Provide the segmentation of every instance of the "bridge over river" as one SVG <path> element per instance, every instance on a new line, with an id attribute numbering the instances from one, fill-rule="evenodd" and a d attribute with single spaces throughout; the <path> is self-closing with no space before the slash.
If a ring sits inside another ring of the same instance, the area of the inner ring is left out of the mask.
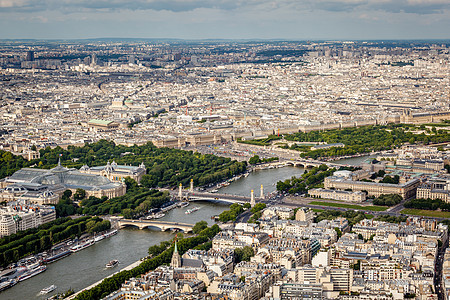
<path id="1" fill-rule="evenodd" d="M 176 229 L 181 230 L 185 232 L 191 232 L 194 226 L 194 225 L 190 224 L 175 222 L 162 221 L 154 220 L 137 220 L 125 219 L 121 219 L 118 223 L 121 228 L 128 226 L 134 226 L 140 228 L 138 229 L 143 229 L 149 227 L 156 227 L 164 231 L 172 229 Z"/>
<path id="2" fill-rule="evenodd" d="M 222 201 L 222 202 L 235 203 L 250 203 L 251 201 L 251 197 L 242 196 L 238 195 L 224 194 L 215 193 L 201 192 L 189 192 L 185 195 L 189 201 L 211 200 Z"/>

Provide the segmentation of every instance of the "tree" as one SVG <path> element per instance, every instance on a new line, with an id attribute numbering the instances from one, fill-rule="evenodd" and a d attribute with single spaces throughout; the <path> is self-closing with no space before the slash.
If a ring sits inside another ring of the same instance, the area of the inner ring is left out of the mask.
<path id="1" fill-rule="evenodd" d="M 74 199 L 75 201 L 79 201 L 85 199 L 86 195 L 86 191 L 83 189 L 79 188 L 77 189 L 76 190 L 76 191 L 74 195 Z"/>
<path id="2" fill-rule="evenodd" d="M 402 197 L 400 195 L 394 194 L 383 194 L 373 200 L 373 204 L 375 205 L 379 205 L 392 206 L 396 205 L 402 201 Z"/>
<path id="3" fill-rule="evenodd" d="M 319 166 L 319 170 L 322 171 L 326 171 L 328 168 L 328 166 L 324 164 L 323 164 Z"/>
<path id="4" fill-rule="evenodd" d="M 254 156 L 250 158 L 248 162 L 250 163 L 248 164 L 253 164 L 251 165 L 257 164 L 261 162 L 260 157 L 258 155 L 254 155 Z"/>
<path id="5" fill-rule="evenodd" d="M 266 204 L 264 203 L 257 203 L 252 209 L 251 207 L 251 212 L 254 213 L 255 213 L 266 208 Z"/>
<path id="6" fill-rule="evenodd" d="M 234 251 L 235 258 L 235 262 L 238 263 L 242 261 L 250 261 L 250 258 L 254 256 L 255 253 L 254 252 L 253 248 L 249 246 L 246 246 L 242 248 L 236 248 Z"/>
<path id="7" fill-rule="evenodd" d="M 338 240 L 342 235 L 342 234 L 341 230 L 337 227 L 334 228 L 337 234 Z"/>
<path id="8" fill-rule="evenodd" d="M 72 191 L 68 189 L 69 190 L 65 190 L 63 193 L 62 197 L 67 199 L 71 198 L 72 194 Z"/>
<path id="9" fill-rule="evenodd" d="M 353 266 L 353 269 L 359 271 L 360 270 L 361 262 L 359 259 Z"/>
<path id="10" fill-rule="evenodd" d="M 398 184 L 399 182 L 399 175 L 394 175 L 394 177 L 389 176 L 391 175 L 387 175 L 379 182 L 383 183 Z"/>
<path id="11" fill-rule="evenodd" d="M 202 220 L 202 221 L 197 222 L 194 226 L 192 231 L 193 231 L 194 234 L 198 234 L 199 233 L 204 229 L 208 227 L 208 226 L 207 222 Z"/>
<path id="12" fill-rule="evenodd" d="M 130 177 L 125 177 L 124 180 L 126 185 L 127 191 L 130 190 L 137 188 L 137 182 L 133 179 Z"/>

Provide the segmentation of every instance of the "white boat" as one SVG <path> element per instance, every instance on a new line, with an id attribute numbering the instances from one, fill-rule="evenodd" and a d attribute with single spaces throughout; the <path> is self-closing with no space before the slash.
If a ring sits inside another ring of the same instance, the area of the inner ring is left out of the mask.
<path id="1" fill-rule="evenodd" d="M 11 279 L 4 281 L 0 283 L 0 292 L 9 288 L 15 285 L 18 282 L 14 279 Z"/>
<path id="2" fill-rule="evenodd" d="M 115 229 L 109 232 L 104 234 L 104 237 L 107 238 L 111 237 L 112 236 L 117 234 L 119 232 L 117 231 L 119 230 Z"/>
<path id="3" fill-rule="evenodd" d="M 73 252 L 77 252 L 86 248 L 93 245 L 95 242 L 94 240 L 90 240 L 85 243 L 80 245 L 78 243 L 77 245 L 70 248 L 70 251 Z"/>
<path id="4" fill-rule="evenodd" d="M 166 215 L 163 213 L 159 213 L 153 216 L 155 217 L 153 218 L 158 219 L 163 217 Z"/>
<path id="5" fill-rule="evenodd" d="M 110 262 L 106 264 L 106 268 L 112 268 L 118 265 L 119 263 L 119 261 L 117 260 L 114 260 L 110 261 Z"/>
<path id="6" fill-rule="evenodd" d="M 194 207 L 190 209 L 189 209 L 184 213 L 186 214 L 190 214 L 200 209 L 199 207 Z"/>
<path id="7" fill-rule="evenodd" d="M 96 236 L 94 239 L 95 242 L 98 242 L 104 239 L 105 238 L 107 237 L 104 235 L 98 235 L 100 236 Z"/>
<path id="8" fill-rule="evenodd" d="M 30 278 L 43 272 L 46 271 L 46 266 L 42 265 L 42 266 L 37 267 L 26 272 L 18 278 L 19 283 L 20 282 Z"/>
<path id="9" fill-rule="evenodd" d="M 43 295 L 46 294 L 47 294 L 55 290 L 57 287 L 56 285 L 52 285 L 50 286 L 45 288 L 41 290 L 39 294 Z"/>
<path id="10" fill-rule="evenodd" d="M 188 202 L 185 202 L 181 203 L 180 207 L 182 208 L 185 207 L 189 206 L 190 203 Z"/>

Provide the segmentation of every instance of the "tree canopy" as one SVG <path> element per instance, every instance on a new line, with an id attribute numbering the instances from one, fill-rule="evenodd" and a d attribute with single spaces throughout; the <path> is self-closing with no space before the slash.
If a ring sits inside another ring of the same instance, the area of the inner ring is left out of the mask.
<path id="1" fill-rule="evenodd" d="M 0 179 L 11 175 L 16 171 L 24 167 L 37 166 L 44 168 L 53 168 L 61 157 L 62 166 L 78 168 L 84 165 L 93 166 L 103 165 L 114 160 L 117 164 L 137 166 L 144 162 L 148 172 L 142 179 L 141 183 L 145 186 L 151 188 L 169 186 L 176 186 L 180 183 L 188 185 L 192 177 L 195 185 L 205 185 L 227 179 L 246 170 L 246 162 L 238 162 L 230 159 L 209 154 L 203 154 L 169 148 L 157 148 L 150 142 L 140 146 L 132 146 L 116 145 L 113 141 L 101 140 L 95 143 L 87 144 L 81 147 L 69 145 L 67 150 L 60 147 L 52 148 L 48 147 L 40 150 L 41 158 L 30 161 L 25 160 L 22 156 L 16 156 L 9 152 L 0 150 Z"/>

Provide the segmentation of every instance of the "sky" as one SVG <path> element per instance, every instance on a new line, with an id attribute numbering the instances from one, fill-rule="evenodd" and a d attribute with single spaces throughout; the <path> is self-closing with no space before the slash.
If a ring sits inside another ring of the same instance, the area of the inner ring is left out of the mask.
<path id="1" fill-rule="evenodd" d="M 0 0 L 0 39 L 76 39 L 99 38 L 169 38 L 192 39 L 278 39 L 301 40 L 363 40 L 386 39 L 450 39 L 450 0 L 258 0 Z"/>

